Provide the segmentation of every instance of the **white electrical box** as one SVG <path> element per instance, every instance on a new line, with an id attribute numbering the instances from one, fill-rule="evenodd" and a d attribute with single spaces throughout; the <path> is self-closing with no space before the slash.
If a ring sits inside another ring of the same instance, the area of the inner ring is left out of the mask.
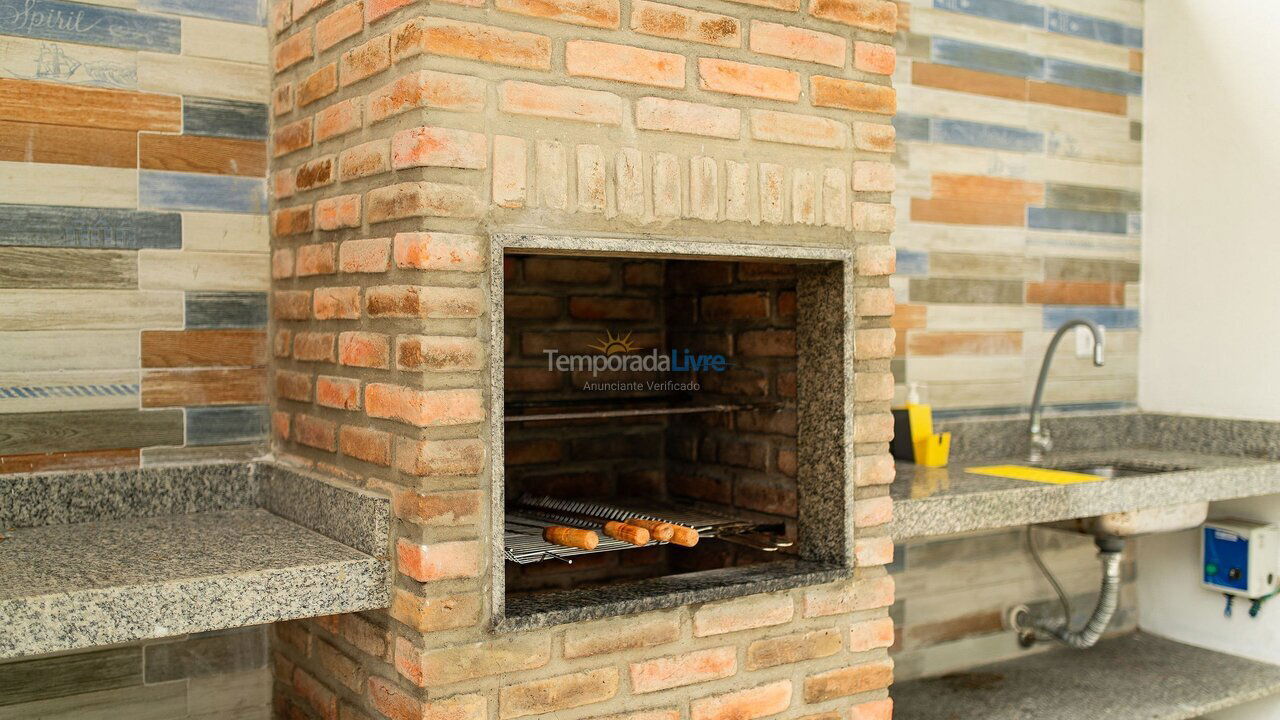
<path id="1" fill-rule="evenodd" d="M 1275 592 L 1280 586 L 1280 525 L 1260 523 L 1243 520 L 1219 520 L 1205 523 L 1202 529 L 1202 586 L 1217 592 L 1253 599 L 1257 599 Z"/>

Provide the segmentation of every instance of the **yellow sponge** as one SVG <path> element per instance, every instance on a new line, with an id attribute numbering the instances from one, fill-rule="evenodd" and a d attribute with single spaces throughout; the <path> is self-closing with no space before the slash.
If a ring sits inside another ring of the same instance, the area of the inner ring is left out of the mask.
<path id="1" fill-rule="evenodd" d="M 1074 472 L 1035 467 L 1015 465 L 998 465 L 965 468 L 965 472 L 998 477 L 1059 485 L 1094 482 L 1106 480 L 1100 476 Z"/>

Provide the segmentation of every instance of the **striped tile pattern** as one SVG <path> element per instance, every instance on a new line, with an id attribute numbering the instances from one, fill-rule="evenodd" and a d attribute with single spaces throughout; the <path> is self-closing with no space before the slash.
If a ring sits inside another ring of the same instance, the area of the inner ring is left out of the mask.
<path id="1" fill-rule="evenodd" d="M 1074 353 L 1074 337 L 1061 348 L 1047 391 L 1048 403 L 1065 407 L 1122 407 L 1135 402 L 1141 195 L 1142 0 L 1064 0 L 1050 4 L 1004 0 L 911 0 L 902 2 L 897 40 L 900 113 L 896 116 L 898 185 L 893 202 L 898 211 L 896 296 L 897 357 L 894 363 L 900 401 L 908 381 L 926 384 L 928 399 L 939 412 L 954 416 L 1024 412 L 1051 332 L 1066 320 L 1085 317 L 1108 327 L 1109 360 L 1101 370 Z"/>
<path id="2" fill-rule="evenodd" d="M 0 473 L 140 464 L 147 448 L 240 445 L 261 441 L 266 355 L 267 224 L 266 219 L 267 37 L 261 0 L 150 0 L 82 3 L 69 0 L 0 0 L 0 242 L 0 417 L 6 430 L 0 448 Z"/>

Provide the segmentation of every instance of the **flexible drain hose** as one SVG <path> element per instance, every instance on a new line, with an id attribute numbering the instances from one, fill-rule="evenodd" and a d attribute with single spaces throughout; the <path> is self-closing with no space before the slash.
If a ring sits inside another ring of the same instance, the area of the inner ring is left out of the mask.
<path id="1" fill-rule="evenodd" d="M 1098 538 L 1099 555 L 1103 568 L 1103 579 L 1096 607 L 1084 628 L 1078 631 L 1070 631 L 1070 618 L 1065 618 L 1059 625 L 1043 620 L 1033 620 L 1030 625 L 1033 630 L 1051 637 L 1070 647 L 1081 649 L 1090 648 L 1098 642 L 1110 623 L 1118 606 L 1121 583 L 1121 565 L 1123 542 L 1117 538 Z"/>

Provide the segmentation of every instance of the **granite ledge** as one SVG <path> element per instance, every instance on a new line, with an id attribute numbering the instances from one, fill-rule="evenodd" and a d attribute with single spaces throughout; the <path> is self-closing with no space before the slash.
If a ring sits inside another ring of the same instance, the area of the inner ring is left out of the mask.
<path id="1" fill-rule="evenodd" d="M 1026 464 L 1021 459 L 961 460 L 946 468 L 924 468 L 901 462 L 891 492 L 894 499 L 894 517 L 891 534 L 895 541 L 939 535 L 1057 521 L 1190 502 L 1224 500 L 1280 493 L 1280 462 L 1252 458 L 1191 453 L 1157 449 L 1118 449 L 1058 453 L 1053 463 L 1115 462 L 1184 468 L 1170 472 L 1114 479 L 1077 485 L 1053 485 L 976 475 L 965 472 L 964 467 L 999 464 Z"/>
<path id="2" fill-rule="evenodd" d="M 10 658 L 299 618 L 380 608 L 389 605 L 388 564 L 257 507 L 230 510 L 25 528 L 6 532 L 0 554 L 0 658 Z"/>
<path id="3" fill-rule="evenodd" d="M 895 720 L 1077 720 L 1085 717 L 1094 720 L 1186 720 L 1280 693 L 1280 666 L 1195 647 L 1139 632 L 1107 640 L 1088 650 L 1057 649 L 947 675 L 895 684 L 891 689 Z"/>

